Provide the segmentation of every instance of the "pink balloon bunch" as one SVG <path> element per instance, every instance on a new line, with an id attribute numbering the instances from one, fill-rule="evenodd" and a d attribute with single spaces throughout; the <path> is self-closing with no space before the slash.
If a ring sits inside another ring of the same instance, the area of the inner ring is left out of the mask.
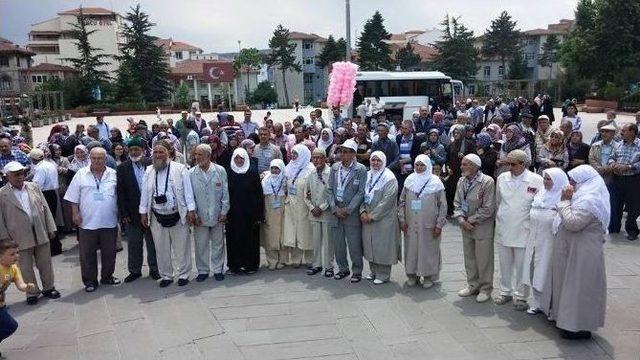
<path id="1" fill-rule="evenodd" d="M 358 65 L 348 62 L 335 62 L 332 66 L 332 71 L 330 75 L 330 81 L 328 89 L 327 103 L 331 106 L 347 106 L 351 104 L 353 100 L 353 95 L 356 88 L 356 78 L 358 67 Z"/>

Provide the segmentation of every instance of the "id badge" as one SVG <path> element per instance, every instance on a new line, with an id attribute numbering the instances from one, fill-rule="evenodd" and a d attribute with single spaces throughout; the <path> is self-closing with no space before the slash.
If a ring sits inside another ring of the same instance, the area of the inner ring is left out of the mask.
<path id="1" fill-rule="evenodd" d="M 297 190 L 295 185 L 291 185 L 289 188 L 288 193 L 290 195 L 295 195 L 297 194 Z"/>
<path id="2" fill-rule="evenodd" d="M 469 205 L 467 201 L 463 201 L 461 204 L 461 208 L 462 212 L 466 215 L 468 215 L 469 211 Z"/>
<path id="3" fill-rule="evenodd" d="M 373 194 L 365 194 L 364 201 L 368 206 L 370 204 L 372 200 Z"/>
<path id="4" fill-rule="evenodd" d="M 411 203 L 411 210 L 417 212 L 421 211 L 422 207 L 422 201 L 420 200 L 412 200 Z"/>
<path id="5" fill-rule="evenodd" d="M 336 192 L 336 197 L 337 201 L 338 201 L 342 202 L 343 200 L 344 193 L 344 189 L 338 188 Z"/>
<path id="6" fill-rule="evenodd" d="M 101 192 L 96 190 L 96 191 L 93 192 L 93 200 L 96 201 L 104 201 L 104 194 Z"/>
<path id="7" fill-rule="evenodd" d="M 273 198 L 271 202 L 271 208 L 273 209 L 277 209 L 282 207 L 281 200 L 278 198 Z"/>

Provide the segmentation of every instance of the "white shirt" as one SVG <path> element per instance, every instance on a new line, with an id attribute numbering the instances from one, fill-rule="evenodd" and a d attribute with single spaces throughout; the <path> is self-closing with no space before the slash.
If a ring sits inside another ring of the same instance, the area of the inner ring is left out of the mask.
<path id="1" fill-rule="evenodd" d="M 27 189 L 25 185 L 23 185 L 22 189 L 18 189 L 18 188 L 12 186 L 11 189 L 12 188 L 14 194 L 20 203 L 22 207 L 22 208 L 28 215 L 31 220 L 32 218 L 32 213 Z"/>
<path id="2" fill-rule="evenodd" d="M 56 190 L 59 186 L 58 177 L 57 167 L 52 163 L 46 160 L 42 160 L 37 164 L 33 166 L 34 172 L 34 176 L 32 181 L 38 185 L 42 191 Z"/>
<path id="3" fill-rule="evenodd" d="M 169 176 L 169 184 L 166 193 L 164 191 L 169 167 L 156 172 L 157 183 L 157 188 L 153 193 L 149 193 L 146 189 L 141 189 L 141 197 L 139 209 L 140 214 L 147 214 L 147 205 L 149 201 L 149 197 L 153 197 L 151 199 L 152 209 L 157 211 L 162 214 L 169 214 L 174 213 L 179 210 L 176 202 L 174 190 L 171 185 L 171 173 Z M 194 211 L 196 208 L 189 172 L 185 170 L 181 174 L 186 207 L 186 211 Z M 163 204 L 156 204 L 153 198 L 154 196 L 166 194 L 167 202 Z M 146 172 L 143 184 L 147 182 L 147 178 L 150 172 Z M 176 162 L 171 162 L 171 167 L 175 166 Z M 156 179 L 149 179 L 148 181 L 155 181 Z"/>
<path id="4" fill-rule="evenodd" d="M 116 171 L 107 167 L 99 181 L 90 170 L 90 165 L 79 170 L 74 176 L 63 199 L 79 205 L 80 214 L 82 218 L 81 228 L 87 230 L 94 230 L 106 228 L 115 228 L 118 223 L 117 212 L 116 181 Z"/>

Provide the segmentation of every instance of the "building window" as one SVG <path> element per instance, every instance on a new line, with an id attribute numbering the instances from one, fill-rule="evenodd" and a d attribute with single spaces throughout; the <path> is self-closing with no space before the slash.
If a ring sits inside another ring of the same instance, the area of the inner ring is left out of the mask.
<path id="1" fill-rule="evenodd" d="M 31 78 L 31 80 L 33 83 L 37 83 L 37 77 L 34 75 L 32 75 Z"/>
<path id="2" fill-rule="evenodd" d="M 11 90 L 12 88 L 11 79 L 10 77 L 5 75 L 5 76 L 0 77 L 0 90 Z"/>
<path id="3" fill-rule="evenodd" d="M 531 60 L 535 60 L 535 53 L 531 52 L 527 52 L 526 54 L 525 52 L 525 60 L 529 61 Z"/>
<path id="4" fill-rule="evenodd" d="M 468 87 L 469 95 L 474 95 L 475 93 L 475 84 L 470 84 Z"/>
<path id="5" fill-rule="evenodd" d="M 489 85 L 484 85 L 484 94 L 486 95 L 490 94 L 491 90 L 491 86 Z"/>
<path id="6" fill-rule="evenodd" d="M 498 75 L 499 75 L 503 76 L 504 74 L 504 68 L 501 64 L 498 68 Z"/>
<path id="7" fill-rule="evenodd" d="M 183 55 L 182 52 L 175 52 L 175 57 L 177 60 L 181 60 L 183 59 Z"/>
<path id="8" fill-rule="evenodd" d="M 306 65 L 313 65 L 314 63 L 314 58 L 310 57 L 308 57 L 303 59 L 303 64 Z"/>
<path id="9" fill-rule="evenodd" d="M 0 66 L 9 66 L 9 58 L 6 56 L 0 56 Z"/>
<path id="10" fill-rule="evenodd" d="M 311 42 L 305 41 L 304 43 L 303 41 L 302 47 L 303 45 L 303 49 L 312 49 L 313 47 L 313 43 Z"/>
<path id="11" fill-rule="evenodd" d="M 491 67 L 489 66 L 484 66 L 484 68 L 483 73 L 485 78 L 490 78 L 491 74 Z"/>
<path id="12" fill-rule="evenodd" d="M 534 38 L 530 38 L 528 39 L 527 40 L 527 44 L 530 45 L 535 45 L 536 42 Z"/>
<path id="13" fill-rule="evenodd" d="M 20 68 L 21 67 L 21 63 L 20 58 L 19 56 L 16 56 L 16 64 L 17 68 Z"/>

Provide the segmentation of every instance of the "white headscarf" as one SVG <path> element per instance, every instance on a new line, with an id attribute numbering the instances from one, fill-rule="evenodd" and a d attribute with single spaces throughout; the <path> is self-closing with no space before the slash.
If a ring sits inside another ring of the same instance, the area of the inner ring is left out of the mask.
<path id="1" fill-rule="evenodd" d="M 426 170 L 421 173 L 414 172 L 407 177 L 404 184 L 406 188 L 421 196 L 427 194 L 435 193 L 444 189 L 444 185 L 438 176 L 432 174 L 432 164 L 430 158 L 424 154 L 419 154 L 414 161 L 414 170 L 417 163 L 420 162 L 426 166 Z"/>
<path id="2" fill-rule="evenodd" d="M 325 150 L 333 144 L 333 133 L 330 129 L 326 128 L 323 128 L 319 137 L 317 145 L 319 149 Z M 329 135 L 329 139 L 325 142 L 322 138 L 322 134 L 326 131 Z"/>
<path id="3" fill-rule="evenodd" d="M 576 190 L 571 200 L 571 207 L 584 210 L 593 214 L 601 223 L 604 231 L 607 232 L 610 219 L 610 195 L 602 178 L 594 168 L 588 165 L 581 165 L 568 172 L 569 177 L 576 183 Z"/>
<path id="4" fill-rule="evenodd" d="M 74 156 L 69 166 L 69 170 L 76 172 L 81 168 L 88 166 L 89 166 L 90 162 L 88 151 L 86 147 L 86 146 L 80 144 L 80 145 L 75 146 L 74 151 Z M 80 150 L 87 154 L 84 160 L 79 160 L 75 155 L 76 150 Z"/>
<path id="5" fill-rule="evenodd" d="M 269 171 L 267 175 L 262 179 L 263 194 L 266 195 L 274 194 L 274 190 L 278 192 L 277 196 L 278 195 L 284 195 L 285 191 L 285 187 L 283 183 L 284 182 L 285 174 L 284 175 L 285 166 L 284 162 L 280 159 L 275 159 L 270 162 L 270 168 L 275 167 L 280 168 L 280 173 L 277 175 L 275 175 Z"/>
<path id="6" fill-rule="evenodd" d="M 373 159 L 375 157 L 382 161 L 382 166 L 381 170 L 376 170 L 371 167 L 367 174 L 367 180 L 365 184 L 365 194 L 368 195 L 372 194 L 376 191 L 382 189 L 386 183 L 394 179 L 395 179 L 395 175 L 390 170 L 386 168 L 386 156 L 383 152 L 379 151 L 374 151 L 371 155 L 370 159 Z"/>
<path id="7" fill-rule="evenodd" d="M 297 157 L 295 160 L 291 160 L 285 167 L 285 173 L 288 179 L 292 180 L 297 177 L 304 176 L 304 169 L 314 166 L 310 162 L 311 158 L 311 154 L 309 149 L 304 144 L 298 144 L 293 147 L 292 152 L 296 151 Z"/>
<path id="8" fill-rule="evenodd" d="M 240 147 L 239 147 L 234 150 L 234 151 L 231 158 L 231 162 L 230 164 L 231 168 L 235 173 L 240 174 L 245 174 L 248 170 L 250 166 L 250 161 L 249 156 L 247 152 L 244 148 Z M 234 160 L 237 156 L 241 156 L 244 160 L 243 166 L 239 167 L 236 165 Z"/>
<path id="9" fill-rule="evenodd" d="M 567 176 L 563 170 L 559 168 L 550 168 L 543 171 L 543 176 L 548 174 L 553 183 L 552 187 L 549 191 L 544 188 L 536 194 L 532 203 L 532 207 L 546 209 L 555 209 L 558 202 L 560 201 L 562 190 L 565 186 L 569 184 L 569 181 Z"/>

